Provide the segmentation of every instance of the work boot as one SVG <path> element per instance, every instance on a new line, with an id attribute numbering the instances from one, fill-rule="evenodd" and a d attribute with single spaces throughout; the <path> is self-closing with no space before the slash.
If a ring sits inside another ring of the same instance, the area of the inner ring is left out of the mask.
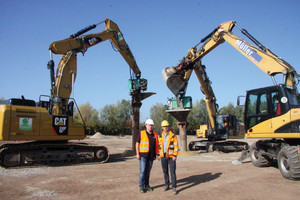
<path id="1" fill-rule="evenodd" d="M 163 191 L 165 191 L 169 190 L 169 185 L 165 185 L 163 188 Z"/>
<path id="2" fill-rule="evenodd" d="M 151 186 L 146 186 L 145 189 L 145 191 L 153 191 L 153 188 L 149 187 Z"/>
<path id="3" fill-rule="evenodd" d="M 146 191 L 145 192 L 145 187 L 143 185 L 141 188 L 140 186 L 140 191 L 141 193 L 145 193 Z"/>
<path id="4" fill-rule="evenodd" d="M 177 190 L 175 189 L 177 188 L 172 188 L 173 194 L 176 195 L 178 194 Z"/>

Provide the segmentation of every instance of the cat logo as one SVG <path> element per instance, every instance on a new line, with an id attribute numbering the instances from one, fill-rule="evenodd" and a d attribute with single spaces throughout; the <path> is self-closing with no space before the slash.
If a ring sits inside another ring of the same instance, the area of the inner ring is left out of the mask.
<path id="1" fill-rule="evenodd" d="M 84 41 L 87 46 L 90 47 L 99 43 L 103 40 L 102 39 L 98 37 L 93 37 L 91 38 L 84 38 Z"/>
<path id="2" fill-rule="evenodd" d="M 68 135 L 68 117 L 57 116 L 53 116 L 52 126 L 52 130 L 53 134 L 57 136 L 62 135 Z"/>
<path id="3" fill-rule="evenodd" d="M 66 126 L 66 122 L 67 118 L 64 118 L 56 117 L 54 121 L 54 124 L 57 126 Z"/>

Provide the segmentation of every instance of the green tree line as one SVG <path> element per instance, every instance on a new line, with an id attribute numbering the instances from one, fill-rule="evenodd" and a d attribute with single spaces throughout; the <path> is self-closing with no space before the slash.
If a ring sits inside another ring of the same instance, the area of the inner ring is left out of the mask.
<path id="1" fill-rule="evenodd" d="M 87 127 L 89 134 L 93 134 L 99 132 L 105 135 L 131 135 L 131 126 L 132 122 L 131 115 L 131 104 L 130 100 L 126 100 L 122 99 L 124 100 L 118 101 L 114 104 L 105 105 L 104 107 L 99 110 L 96 109 L 88 102 L 79 106 L 79 109 Z M 187 135 L 195 135 L 198 128 L 203 124 L 207 124 L 207 114 L 205 102 L 202 98 L 199 102 L 198 99 L 194 104 L 187 119 L 188 124 L 187 129 Z M 167 120 L 169 123 L 172 131 L 178 134 L 177 120 L 165 111 L 168 110 L 168 106 L 161 103 L 155 103 L 150 109 L 150 114 L 149 118 L 154 119 L 154 129 L 159 135 L 162 131 L 160 125 L 163 120 Z M 242 107 L 237 106 L 235 107 L 231 102 L 226 106 L 222 107 L 219 111 L 220 114 L 230 113 L 236 115 L 238 119 L 242 120 Z M 76 111 L 74 115 L 74 121 L 82 125 L 82 121 L 78 111 Z M 140 120 L 140 129 L 144 129 L 144 122 Z"/>

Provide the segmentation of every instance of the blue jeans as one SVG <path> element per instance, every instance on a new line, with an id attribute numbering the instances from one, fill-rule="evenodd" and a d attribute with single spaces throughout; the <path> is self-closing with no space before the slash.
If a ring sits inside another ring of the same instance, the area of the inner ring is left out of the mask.
<path id="1" fill-rule="evenodd" d="M 139 186 L 142 187 L 149 186 L 150 172 L 152 167 L 153 161 L 153 159 L 145 158 L 146 157 L 141 157 L 140 160 L 140 169 L 139 182 Z"/>
<path id="2" fill-rule="evenodd" d="M 170 184 L 169 177 L 169 168 L 170 170 L 172 184 L 172 188 L 176 188 L 177 187 L 176 172 L 176 161 L 172 161 L 174 160 L 171 158 L 169 158 L 161 157 L 161 163 L 164 176 L 165 181 L 165 185 L 169 185 Z"/>

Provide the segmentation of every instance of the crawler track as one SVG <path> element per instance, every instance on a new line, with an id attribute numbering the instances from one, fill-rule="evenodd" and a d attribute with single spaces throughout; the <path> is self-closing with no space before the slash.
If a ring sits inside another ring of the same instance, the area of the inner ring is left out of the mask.
<path id="1" fill-rule="evenodd" d="M 109 157 L 108 151 L 106 147 L 102 146 L 92 145 L 84 143 L 62 142 L 57 141 L 55 142 L 33 142 L 10 144 L 5 144 L 0 146 L 0 165 L 5 168 L 12 167 L 30 166 L 39 165 L 68 165 L 80 163 L 94 162 L 98 162 L 103 163 L 107 161 Z"/>
<path id="2" fill-rule="evenodd" d="M 240 141 L 214 141 L 202 140 L 200 141 L 196 141 L 190 142 L 189 147 L 190 150 L 193 151 L 199 150 L 214 151 L 220 151 L 225 153 L 232 152 L 237 152 L 245 150 L 247 150 L 249 146 L 248 143 Z"/>

